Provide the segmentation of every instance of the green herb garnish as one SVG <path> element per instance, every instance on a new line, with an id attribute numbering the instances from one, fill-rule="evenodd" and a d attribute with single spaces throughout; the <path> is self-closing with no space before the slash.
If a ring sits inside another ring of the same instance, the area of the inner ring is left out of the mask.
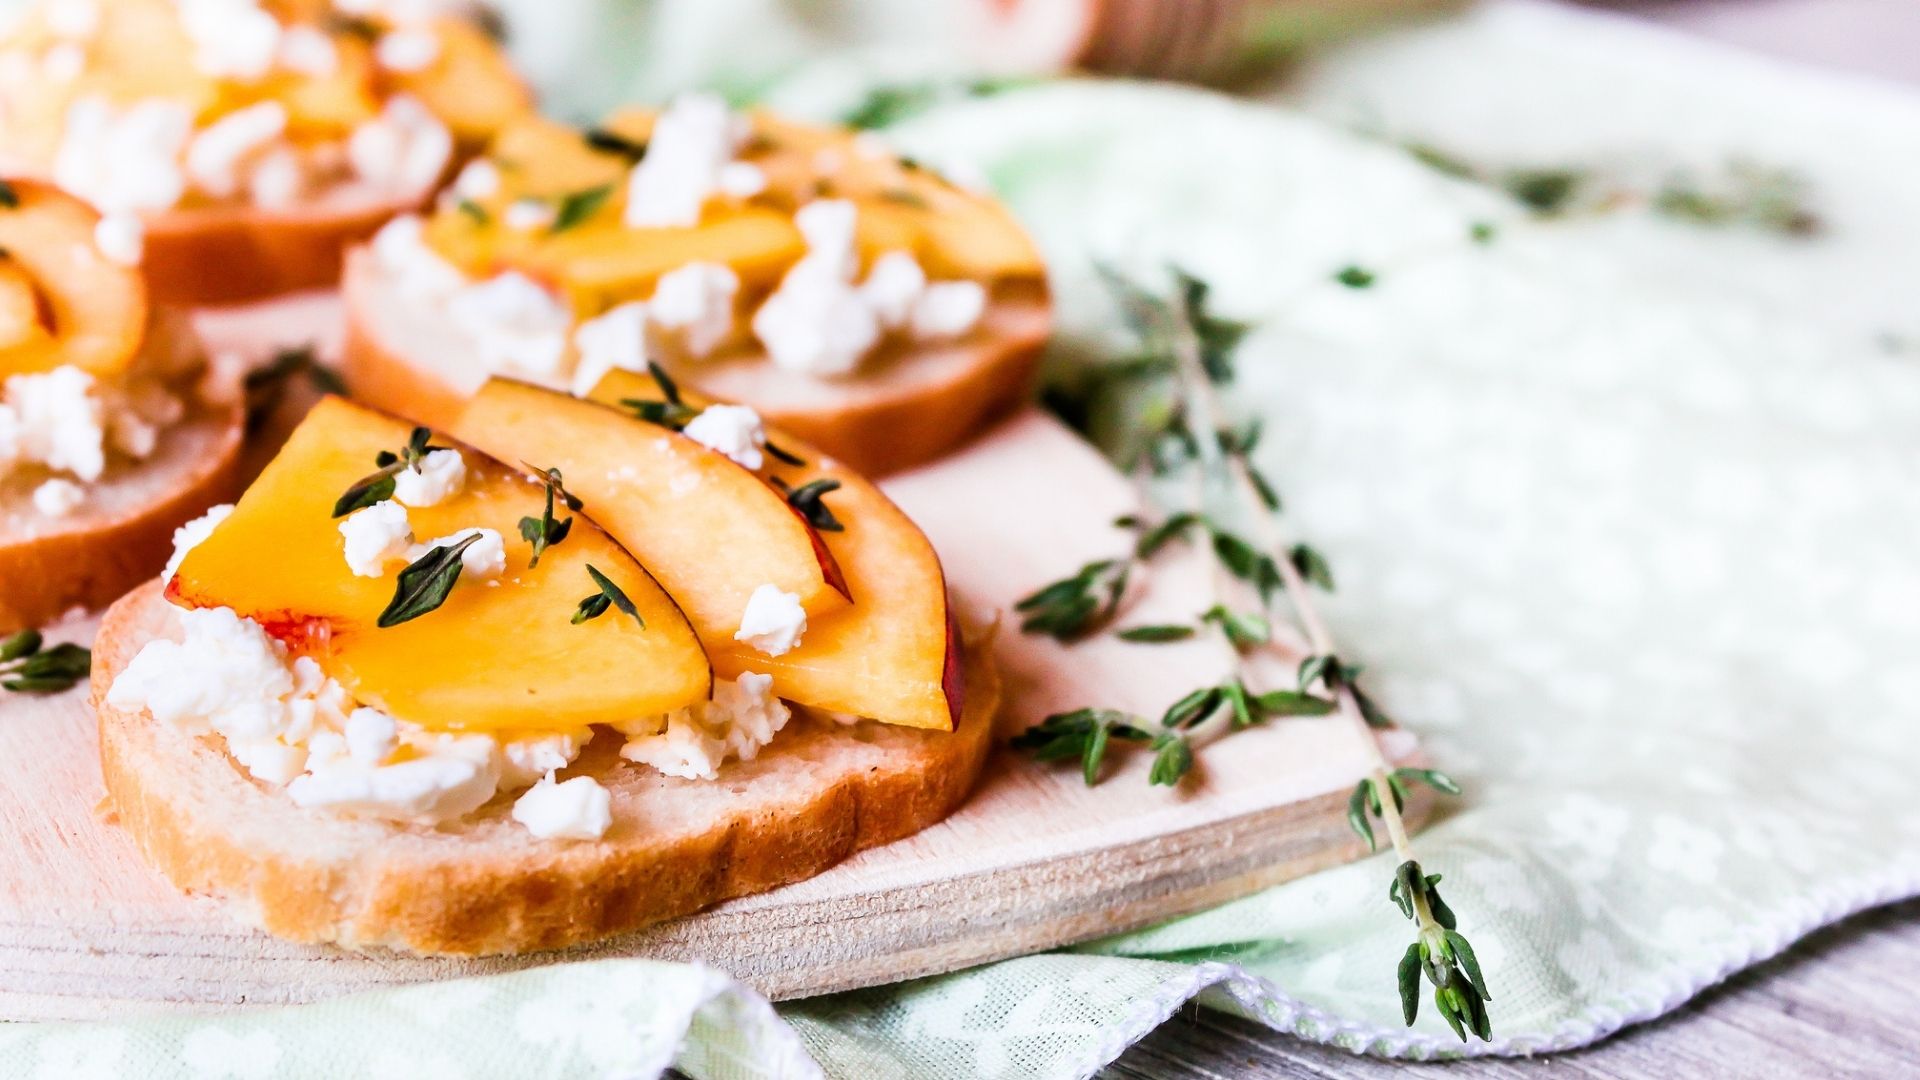
<path id="1" fill-rule="evenodd" d="M 785 482 L 776 478 L 774 482 L 776 487 L 785 493 L 788 504 L 801 514 L 816 530 L 832 532 L 844 531 L 844 526 L 824 502 L 824 497 L 843 486 L 840 480 L 829 478 L 822 478 L 811 481 L 796 488 L 789 488 Z"/>
<path id="2" fill-rule="evenodd" d="M 1018 601 L 1014 609 L 1023 615 L 1022 628 L 1023 632 L 1043 634 L 1067 643 L 1088 636 L 1106 624 L 1118 610 L 1132 567 L 1132 562 L 1118 560 L 1100 560 L 1085 564 L 1073 575 L 1046 585 Z"/>
<path id="3" fill-rule="evenodd" d="M 422 616 L 436 610 L 446 601 L 463 570 L 463 552 L 480 539 L 482 534 L 474 533 L 453 544 L 434 547 L 400 572 L 394 597 L 376 621 L 379 628 L 389 628 Z"/>
<path id="4" fill-rule="evenodd" d="M 345 395 L 346 387 L 337 373 L 318 362 L 314 345 L 279 349 L 268 364 L 248 372 L 242 380 L 248 431 L 255 432 L 277 410 L 293 377 L 303 375 L 314 390 L 323 394 Z"/>
<path id="5" fill-rule="evenodd" d="M 607 129 L 597 127 L 588 130 L 584 135 L 584 140 L 591 149 L 599 152 L 617 155 L 625 158 L 631 163 L 637 163 L 644 159 L 648 151 L 648 143 L 644 141 L 634 140 Z"/>
<path id="6" fill-rule="evenodd" d="M 557 234 L 578 226 L 588 220 L 606 203 L 613 191 L 613 184 L 605 184 L 567 194 L 560 199 L 549 232 Z"/>
<path id="7" fill-rule="evenodd" d="M 11 692 L 34 693 L 54 693 L 68 690 L 89 675 L 91 658 L 90 649 L 67 642 L 46 650 L 42 634 L 38 630 L 26 629 L 0 640 L 0 688 Z"/>
<path id="8" fill-rule="evenodd" d="M 1365 289 L 1370 287 L 1377 281 L 1374 273 L 1357 265 L 1347 265 L 1333 275 L 1334 280 L 1340 284 L 1351 289 Z"/>
<path id="9" fill-rule="evenodd" d="M 457 211 L 471 219 L 477 226 L 486 226 L 491 220 L 491 216 L 487 209 L 474 200 L 463 198 L 457 204 Z"/>
<path id="10" fill-rule="evenodd" d="M 426 427 L 417 427 L 411 430 L 408 442 L 399 454 L 389 451 L 382 451 L 375 457 L 377 471 L 356 481 L 335 501 L 331 516 L 338 518 L 357 510 L 391 498 L 395 488 L 395 476 L 405 468 L 416 467 L 429 452 L 447 448 L 430 445 L 431 432 Z"/>
<path id="11" fill-rule="evenodd" d="M 563 541 L 569 533 L 574 519 L 555 520 L 556 495 L 568 509 L 577 512 L 582 510 L 584 502 L 565 490 L 561 471 L 556 468 L 540 469 L 527 464 L 538 475 L 545 490 L 544 510 L 540 519 L 529 516 L 520 519 L 519 530 L 522 538 L 533 546 L 528 569 L 535 567 L 546 549 Z"/>
<path id="12" fill-rule="evenodd" d="M 644 629 L 645 624 L 636 607 L 621 589 L 589 563 L 585 568 L 599 591 L 581 600 L 571 620 L 576 625 L 598 617 L 606 612 L 610 606 L 632 617 Z"/>

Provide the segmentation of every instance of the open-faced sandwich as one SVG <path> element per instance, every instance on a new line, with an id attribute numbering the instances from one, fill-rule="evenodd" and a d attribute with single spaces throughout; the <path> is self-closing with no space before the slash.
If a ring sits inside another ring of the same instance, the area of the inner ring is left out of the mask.
<path id="1" fill-rule="evenodd" d="M 687 94 L 662 111 L 625 111 L 587 132 L 532 117 L 505 128 L 484 156 L 468 164 L 430 215 L 399 217 L 350 257 L 343 288 L 350 320 L 345 374 L 355 396 L 428 423 L 448 423 L 490 375 L 504 375 L 586 395 L 609 370 L 640 371 L 652 357 L 688 387 L 754 407 L 763 417 L 872 475 L 924 462 L 952 448 L 1026 393 L 1051 323 L 1044 269 L 1029 238 L 1001 205 L 889 150 L 872 136 L 794 123 L 763 112 L 737 115 L 716 97 Z"/>
<path id="2" fill-rule="evenodd" d="M 217 509 L 184 530 L 168 572 L 110 609 L 96 644 L 93 683 L 109 802 L 146 857 L 184 890 L 221 896 L 269 931 L 292 939 L 445 954 L 509 953 L 581 943 L 815 874 L 857 850 L 904 836 L 941 819 L 963 800 L 985 760 L 999 688 L 983 648 L 962 646 L 936 554 L 920 531 L 869 482 L 739 406 L 698 401 L 663 376 L 613 372 L 588 400 L 510 380 L 486 381 L 448 429 L 431 431 L 334 397 L 321 401 L 235 507 Z"/>
<path id="3" fill-rule="evenodd" d="M 101 607 L 146 578 L 164 562 L 174 529 L 230 495 L 236 482 L 244 412 L 239 388 L 208 377 L 199 343 L 181 316 L 150 305 L 142 276 L 112 246 L 99 243 L 100 215 L 84 203 L 41 182 L 0 180 L 0 634 L 41 624 L 76 606 Z"/>
<path id="4" fill-rule="evenodd" d="M 344 247 L 370 235 L 394 213 L 420 206 L 466 155 L 531 106 L 528 93 L 492 40 L 474 23 L 449 15 L 404 15 L 430 5 L 304 0 L 41 0 L 0 43 L 0 169 L 49 179 L 103 211 L 99 242 L 127 260 L 144 260 L 157 300 L 204 304 L 244 301 L 337 282 Z"/>

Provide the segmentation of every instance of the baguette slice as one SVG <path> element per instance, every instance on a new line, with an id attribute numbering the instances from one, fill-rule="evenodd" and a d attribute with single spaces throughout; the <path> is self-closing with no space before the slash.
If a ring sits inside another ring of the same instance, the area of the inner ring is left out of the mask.
<path id="1" fill-rule="evenodd" d="M 1051 301 L 1043 283 L 1023 282 L 996 286 L 980 327 L 954 343 L 921 346 L 850 378 L 827 380 L 778 369 L 758 351 L 674 366 L 674 377 L 710 397 L 751 405 L 767 420 L 863 474 L 880 477 L 943 456 L 1025 399 L 1031 388 L 1052 323 Z M 370 251 L 362 247 L 348 254 L 342 291 L 348 318 L 343 374 L 355 397 L 433 427 L 449 426 L 490 374 L 474 363 L 460 336 L 431 309 L 408 303 Z"/>
<path id="2" fill-rule="evenodd" d="M 0 479 L 0 634 L 42 624 L 75 607 L 101 608 L 155 573 L 168 560 L 174 530 L 214 504 L 232 500 L 239 492 L 245 409 L 237 406 L 212 412 L 196 412 L 163 432 L 155 454 L 142 462 L 115 465 L 99 481 L 87 485 L 87 500 L 69 516 L 49 521 L 30 507 L 30 481 Z"/>
<path id="3" fill-rule="evenodd" d="M 399 200 L 364 194 L 354 197 L 343 195 L 293 209 L 271 211 L 249 206 L 222 206 L 171 210 L 148 217 L 142 267 L 154 302 L 187 305 L 221 305 L 254 301 L 299 291 L 333 286 L 339 281 L 345 251 L 369 238 L 391 217 L 417 208 L 424 197 Z"/>
<path id="4" fill-rule="evenodd" d="M 401 826 L 307 811 L 248 777 L 212 737 L 199 737 L 104 704 L 106 690 L 142 646 L 174 625 L 157 581 L 131 592 L 107 612 L 94 648 L 91 695 L 98 714 L 102 766 L 111 805 L 147 860 L 185 891 L 223 896 L 244 918 L 281 937 L 362 949 L 384 947 L 422 954 L 475 955 L 527 952 L 586 943 L 818 874 L 856 851 L 904 837 L 943 819 L 967 797 L 988 753 L 1000 687 L 984 644 L 969 650 L 968 702 L 954 734 L 867 724 L 852 728 L 799 714 L 753 762 L 728 762 L 717 782 L 680 780 L 619 760 L 612 738 L 597 738 L 566 775 L 592 775 L 611 790 L 614 826 L 600 842 L 537 840 L 509 818 L 513 794 L 500 796 L 460 822 L 439 828 Z"/>

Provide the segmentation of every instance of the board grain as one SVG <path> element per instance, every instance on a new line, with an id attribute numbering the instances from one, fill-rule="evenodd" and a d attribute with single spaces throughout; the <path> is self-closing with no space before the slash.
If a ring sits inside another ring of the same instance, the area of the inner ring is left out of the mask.
<path id="1" fill-rule="evenodd" d="M 863 853 L 815 878 L 586 949 L 520 958 L 430 959 L 291 944 L 263 935 L 215 898 L 182 896 L 146 867 L 105 813 L 90 711 L 80 690 L 52 698 L 0 700 L 0 1019 L 95 1018 L 172 1008 L 223 1008 L 304 1002 L 367 989 L 598 956 L 640 956 L 712 962 L 777 998 L 806 996 L 945 971 L 1111 934 L 1221 902 L 1363 853 L 1344 823 L 1345 796 L 1364 769 L 1363 735 L 1329 717 L 1291 720 L 1233 736 L 1232 751 L 1203 754 L 1196 776 L 1178 792 L 1145 784 L 1146 754 L 1120 752 L 1105 783 L 1087 788 L 1072 767 L 1041 766 L 998 750 L 975 796 L 947 821 L 909 839 Z M 1110 519 L 1133 508 L 1133 488 L 1055 421 L 1031 412 L 1013 419 L 958 456 L 888 481 L 887 489 L 932 536 L 963 609 L 975 620 L 1003 619 L 1015 598 L 1087 561 L 1126 550 Z M 1207 640 L 1141 646 L 1106 637 L 1069 647 L 1002 626 L 994 647 L 1009 688 L 999 734 L 1008 736 L 1055 710 L 1095 703 L 1155 715 L 1188 689 L 1225 675 L 1232 658 Z M 1173 551 L 1128 601 L 1129 621 L 1190 619 L 1208 565 L 1199 554 Z M 1256 684 L 1289 682 L 1298 643 L 1283 643 L 1254 663 Z M 1416 755 L 1411 737 L 1388 731 L 1382 740 L 1396 761 Z M 94 620 L 80 616 L 57 628 L 57 635 L 85 640 Z"/>

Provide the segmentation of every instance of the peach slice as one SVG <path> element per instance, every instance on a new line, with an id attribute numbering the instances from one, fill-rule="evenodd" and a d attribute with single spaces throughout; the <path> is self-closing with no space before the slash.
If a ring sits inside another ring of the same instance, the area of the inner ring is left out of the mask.
<path id="1" fill-rule="evenodd" d="M 640 564 L 590 520 L 577 512 L 569 534 L 529 567 L 530 545 L 520 538 L 519 520 L 542 515 L 544 489 L 519 472 L 463 447 L 468 476 L 462 492 L 434 506 L 407 510 L 415 538 L 422 543 L 472 526 L 496 529 L 507 541 L 507 571 L 489 580 L 463 572 L 438 610 L 384 629 L 376 621 L 395 595 L 399 560 L 379 579 L 351 574 L 332 509 L 335 499 L 375 468 L 376 454 L 399 450 L 410 436 L 408 423 L 336 398 L 319 403 L 212 536 L 190 552 L 167 587 L 168 598 L 186 607 L 230 607 L 317 660 L 361 701 L 405 720 L 444 730 L 557 730 L 654 716 L 708 697 L 711 669 L 687 618 Z M 581 600 L 600 591 L 588 566 L 610 578 L 635 605 L 639 620 L 615 610 L 576 625 L 572 619 Z"/>
<path id="2" fill-rule="evenodd" d="M 440 46 L 437 58 L 423 70 L 391 75 L 393 90 L 415 96 L 448 126 L 461 146 L 478 147 L 515 119 L 533 111 L 532 96 L 499 46 L 481 28 L 467 19 L 455 16 L 442 16 L 431 20 L 431 29 Z"/>
<path id="3" fill-rule="evenodd" d="M 139 351 L 148 318 L 148 295 L 138 270 L 110 262 L 93 243 L 99 214 L 81 201 L 41 182 L 15 180 L 6 183 L 12 199 L 0 198 L 0 309 L 0 376 L 49 370 L 69 363 L 98 376 L 124 371 Z"/>
<path id="4" fill-rule="evenodd" d="M 685 612 L 715 660 L 746 648 L 733 640 L 751 594 L 764 583 L 796 595 L 812 620 L 845 609 L 847 585 L 830 549 L 801 514 L 754 473 L 725 456 L 673 430 L 559 392 L 496 377 L 485 384 L 451 428 L 455 435 L 487 452 L 563 471 L 569 490 L 584 501 L 586 511 L 646 565 Z"/>
<path id="5" fill-rule="evenodd" d="M 769 456 L 763 476 L 793 492 L 822 479 L 841 485 L 820 500 L 842 527 L 818 532 L 844 574 L 853 605 L 837 613 L 811 621 L 800 646 L 773 659 L 732 640 L 732 626 L 721 636 L 702 631 L 717 672 L 727 676 L 749 670 L 772 675 L 776 694 L 801 704 L 909 727 L 951 730 L 962 712 L 963 690 L 957 634 L 939 558 L 922 531 L 872 483 L 784 433 L 770 430 L 771 439 L 806 462 L 796 467 Z M 594 401 L 614 405 L 624 399 L 662 400 L 661 388 L 649 376 L 614 370 L 590 394 Z M 638 520 L 626 529 L 609 523 L 609 528 L 631 546 L 645 542 L 634 530 L 665 533 L 678 527 L 669 516 Z M 725 565 L 731 556 L 711 546 L 695 556 L 692 566 Z M 672 573 L 663 561 L 649 562 L 666 581 Z M 700 407 L 710 403 L 682 390 L 686 402 Z"/>

